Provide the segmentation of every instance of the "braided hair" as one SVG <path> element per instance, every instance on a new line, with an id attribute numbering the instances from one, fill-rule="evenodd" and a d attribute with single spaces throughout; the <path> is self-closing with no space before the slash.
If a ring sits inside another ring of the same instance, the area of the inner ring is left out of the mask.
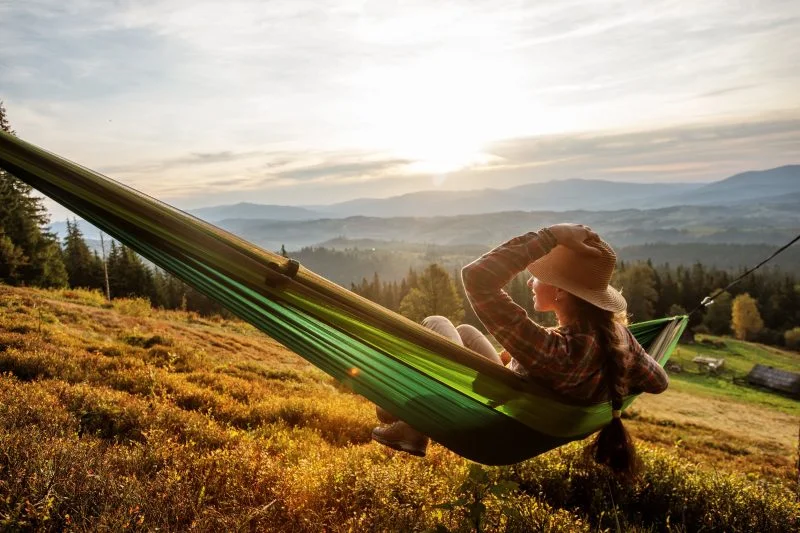
<path id="1" fill-rule="evenodd" d="M 619 325 L 627 326 L 627 316 L 623 313 L 615 313 L 602 309 L 575 296 L 574 301 L 578 325 L 581 330 L 593 333 L 605 359 L 603 372 L 613 415 L 610 423 L 603 427 L 586 449 L 586 453 L 594 458 L 596 462 L 607 466 L 622 479 L 632 480 L 637 476 L 640 466 L 633 441 L 623 424 L 620 416 L 625 392 L 622 382 L 625 367 L 623 363 L 629 355 L 627 344 L 619 333 Z"/>

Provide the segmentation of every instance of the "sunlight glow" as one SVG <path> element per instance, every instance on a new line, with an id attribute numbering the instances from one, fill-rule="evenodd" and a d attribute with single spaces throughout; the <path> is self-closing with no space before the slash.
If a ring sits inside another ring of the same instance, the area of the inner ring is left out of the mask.
<path id="1" fill-rule="evenodd" d="M 520 67 L 516 65 L 512 54 L 500 55 L 482 54 L 470 47 L 462 46 L 414 58 L 410 64 L 374 67 L 361 72 L 355 82 L 363 88 L 366 99 L 359 108 L 369 141 L 391 151 L 399 157 L 410 160 L 409 172 L 434 174 L 434 186 L 443 184 L 447 174 L 465 168 L 490 162 L 495 157 L 483 151 L 489 142 L 526 131 L 526 117 L 533 108 L 520 89 Z"/>

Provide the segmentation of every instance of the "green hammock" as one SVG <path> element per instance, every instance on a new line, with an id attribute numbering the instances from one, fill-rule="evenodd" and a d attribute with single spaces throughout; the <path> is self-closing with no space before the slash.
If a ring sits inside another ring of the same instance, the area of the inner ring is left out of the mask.
<path id="1" fill-rule="evenodd" d="M 481 357 L 403 317 L 346 290 L 283 257 L 261 249 L 229 233 L 101 175 L 9 135 L 0 132 L 0 167 L 27 183 L 221 304 L 353 390 L 399 417 L 454 452 L 483 464 L 512 464 L 575 440 L 582 439 L 604 426 L 611 418 L 610 404 L 577 405 L 558 398 L 541 386 Z M 686 315 L 631 325 L 631 331 L 663 366 L 686 325 Z M 627 407 L 635 398 L 627 397 L 623 406 Z"/>

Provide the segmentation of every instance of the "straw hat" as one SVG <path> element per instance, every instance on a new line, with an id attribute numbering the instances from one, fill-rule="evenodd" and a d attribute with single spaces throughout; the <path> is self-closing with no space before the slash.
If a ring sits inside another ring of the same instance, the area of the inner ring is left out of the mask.
<path id="1" fill-rule="evenodd" d="M 597 249 L 599 254 L 584 253 L 562 245 L 555 246 L 549 253 L 528 266 L 528 271 L 535 277 L 543 282 L 566 291 L 604 310 L 615 312 L 620 312 L 626 310 L 627 304 L 621 293 L 609 285 L 616 263 L 616 254 L 607 243 L 598 238 L 584 241 L 586 245 Z"/>

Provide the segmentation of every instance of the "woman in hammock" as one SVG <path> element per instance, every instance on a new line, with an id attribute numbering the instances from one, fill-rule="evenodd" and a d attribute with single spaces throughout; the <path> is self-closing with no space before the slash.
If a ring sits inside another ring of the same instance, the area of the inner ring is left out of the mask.
<path id="1" fill-rule="evenodd" d="M 622 474 L 633 474 L 636 464 L 635 449 L 620 419 L 623 396 L 642 392 L 660 393 L 668 387 L 667 375 L 654 359 L 647 354 L 626 327 L 626 302 L 621 293 L 609 286 L 617 258 L 611 247 L 586 226 L 575 224 L 559 224 L 511 239 L 463 268 L 462 277 L 468 298 L 478 318 L 504 349 L 499 355 L 485 336 L 471 325 L 454 326 L 447 318 L 439 316 L 425 318 L 423 325 L 452 340 L 549 388 L 568 399 L 592 402 L 610 401 L 613 409 L 612 421 L 601 430 L 593 445 L 594 458 Z M 373 429 L 373 439 L 390 447 L 421 456 L 425 454 L 429 438 L 378 407 L 378 418 L 387 425 Z M 502 288 L 526 267 L 533 276 L 528 283 L 532 291 L 536 311 L 554 311 L 559 327 L 546 328 L 531 320 L 524 309 L 515 303 Z"/>

